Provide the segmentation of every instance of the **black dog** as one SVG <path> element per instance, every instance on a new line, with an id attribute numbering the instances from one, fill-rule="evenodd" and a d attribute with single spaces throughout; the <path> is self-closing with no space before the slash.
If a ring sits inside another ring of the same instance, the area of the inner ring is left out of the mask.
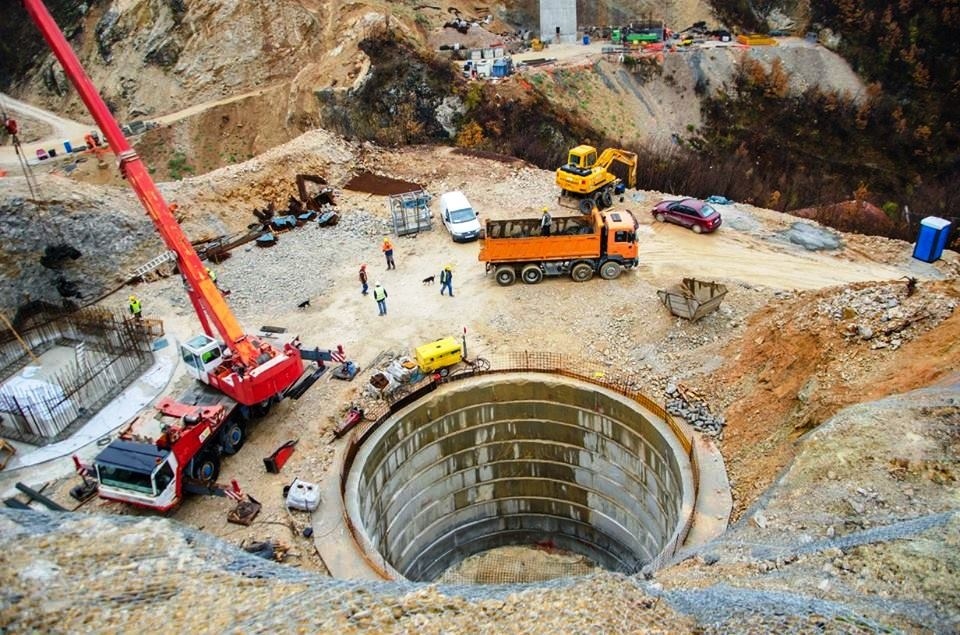
<path id="1" fill-rule="evenodd" d="M 434 284 L 435 280 L 435 277 L 436 276 L 432 275 L 428 277 L 423 279 L 422 282 L 423 285 L 429 285 Z"/>
<path id="2" fill-rule="evenodd" d="M 310 300 L 308 299 L 298 304 L 298 308 L 302 309 L 306 307 L 310 306 Z"/>

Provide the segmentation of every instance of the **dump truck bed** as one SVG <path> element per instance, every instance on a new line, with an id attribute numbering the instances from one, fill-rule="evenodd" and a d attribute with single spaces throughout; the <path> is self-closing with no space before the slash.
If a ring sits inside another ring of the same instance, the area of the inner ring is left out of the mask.
<path id="1" fill-rule="evenodd" d="M 485 230 L 485 235 L 481 240 L 479 260 L 485 262 L 505 262 L 557 260 L 569 260 L 581 258 L 595 258 L 599 255 L 601 235 L 589 216 L 580 216 L 553 218 L 551 237 L 540 236 L 540 219 L 498 220 L 487 220 Z"/>

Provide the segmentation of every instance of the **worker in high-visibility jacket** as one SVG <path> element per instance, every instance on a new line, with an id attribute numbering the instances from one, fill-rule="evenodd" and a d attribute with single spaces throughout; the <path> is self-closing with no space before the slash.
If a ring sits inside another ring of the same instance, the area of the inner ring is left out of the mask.
<path id="1" fill-rule="evenodd" d="M 206 271 L 211 280 L 217 288 L 218 290 L 220 289 L 219 285 L 217 281 L 217 276 L 215 272 L 208 267 L 207 266 Z"/>
<path id="2" fill-rule="evenodd" d="M 142 306 L 141 301 L 134 295 L 129 296 L 129 310 L 136 320 L 140 320 L 141 318 Z"/>
<path id="3" fill-rule="evenodd" d="M 377 303 L 378 306 L 379 316 L 387 315 L 386 299 L 388 296 L 386 291 L 379 282 L 375 286 L 373 292 L 373 297 Z"/>

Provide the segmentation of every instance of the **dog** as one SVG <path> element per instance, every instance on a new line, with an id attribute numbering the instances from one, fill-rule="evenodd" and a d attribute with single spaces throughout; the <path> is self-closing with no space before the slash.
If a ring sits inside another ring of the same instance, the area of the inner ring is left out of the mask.
<path id="1" fill-rule="evenodd" d="M 430 285 L 434 284 L 435 280 L 435 275 L 430 275 L 432 276 L 427 277 L 422 280 L 422 284 L 425 285 Z"/>
<path id="2" fill-rule="evenodd" d="M 298 308 L 302 309 L 307 307 L 310 306 L 310 300 L 308 299 L 298 304 Z"/>

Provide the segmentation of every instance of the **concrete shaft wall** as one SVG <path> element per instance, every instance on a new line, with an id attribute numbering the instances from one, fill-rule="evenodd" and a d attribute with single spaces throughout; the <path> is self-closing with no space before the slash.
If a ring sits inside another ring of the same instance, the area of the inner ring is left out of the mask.
<path id="1" fill-rule="evenodd" d="M 665 424 L 631 400 L 597 386 L 551 375 L 511 373 L 452 382 L 394 415 L 365 442 L 351 466 L 346 489 L 347 510 L 365 548 L 379 552 L 399 575 L 418 581 L 433 580 L 461 559 L 499 546 L 550 541 L 554 545 L 586 556 L 607 569 L 632 573 L 657 556 L 680 531 L 693 508 L 693 480 L 688 458 Z"/>
<path id="2" fill-rule="evenodd" d="M 540 31 L 542 40 L 551 43 L 573 43 L 577 41 L 578 29 L 576 5 L 576 0 L 540 0 Z"/>

